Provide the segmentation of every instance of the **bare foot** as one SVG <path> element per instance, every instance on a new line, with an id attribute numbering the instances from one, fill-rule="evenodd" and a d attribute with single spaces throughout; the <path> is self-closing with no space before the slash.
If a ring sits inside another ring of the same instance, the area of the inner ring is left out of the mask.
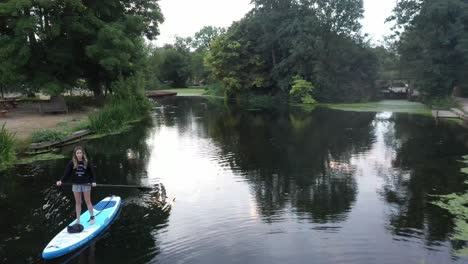
<path id="1" fill-rule="evenodd" d="M 93 225 L 95 222 L 94 217 L 92 216 L 89 222 L 90 222 L 90 225 Z"/>

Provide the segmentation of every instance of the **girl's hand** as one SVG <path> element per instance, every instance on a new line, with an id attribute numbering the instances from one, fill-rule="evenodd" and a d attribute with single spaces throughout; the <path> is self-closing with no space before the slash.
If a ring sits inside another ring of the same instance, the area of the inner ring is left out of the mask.
<path id="1" fill-rule="evenodd" d="M 60 180 L 56 182 L 57 187 L 58 186 L 61 186 L 62 184 L 62 180 L 61 182 Z"/>
<path id="2" fill-rule="evenodd" d="M 96 187 L 96 183 L 94 181 L 92 184 L 92 187 Z"/>

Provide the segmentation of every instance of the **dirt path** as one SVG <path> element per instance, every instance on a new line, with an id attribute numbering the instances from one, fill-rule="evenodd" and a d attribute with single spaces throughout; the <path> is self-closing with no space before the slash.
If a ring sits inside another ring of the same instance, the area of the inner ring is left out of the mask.
<path id="1" fill-rule="evenodd" d="M 9 111 L 5 117 L 0 117 L 0 127 L 4 122 L 8 131 L 16 133 L 17 139 L 27 139 L 35 131 L 44 129 L 55 130 L 66 130 L 71 129 L 87 119 L 87 117 L 94 111 L 91 109 L 84 111 L 65 114 L 42 114 L 38 112 L 37 107 L 33 104 L 20 104 L 17 108 L 7 110 Z"/>

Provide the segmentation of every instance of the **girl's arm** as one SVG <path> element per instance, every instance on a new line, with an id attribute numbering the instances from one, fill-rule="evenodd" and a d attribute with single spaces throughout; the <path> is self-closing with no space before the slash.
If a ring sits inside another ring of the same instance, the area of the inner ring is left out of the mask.
<path id="1" fill-rule="evenodd" d="M 88 161 L 88 168 L 87 168 L 88 170 L 90 183 L 95 183 L 96 181 L 95 177 L 95 173 L 93 165 L 91 161 Z"/>
<path id="2" fill-rule="evenodd" d="M 64 181 L 68 179 L 70 176 L 72 172 L 73 168 L 73 163 L 71 160 L 67 165 L 65 169 L 64 173 L 60 180 L 60 181 Z"/>

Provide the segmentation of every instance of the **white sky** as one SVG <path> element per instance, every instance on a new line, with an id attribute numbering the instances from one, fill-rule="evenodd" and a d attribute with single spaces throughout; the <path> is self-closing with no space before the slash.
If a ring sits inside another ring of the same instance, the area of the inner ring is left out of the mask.
<path id="1" fill-rule="evenodd" d="M 165 22 L 160 27 L 161 34 L 157 39 L 156 44 L 160 46 L 166 43 L 173 43 L 176 35 L 183 37 L 191 36 L 205 26 L 228 27 L 234 21 L 240 20 L 252 7 L 249 0 L 160 0 L 159 4 L 165 18 Z M 374 42 L 379 42 L 386 35 L 390 33 L 390 25 L 384 23 L 385 19 L 390 16 L 396 0 L 364 0 L 365 13 L 365 17 L 363 21 L 363 32 L 368 33 Z"/>

